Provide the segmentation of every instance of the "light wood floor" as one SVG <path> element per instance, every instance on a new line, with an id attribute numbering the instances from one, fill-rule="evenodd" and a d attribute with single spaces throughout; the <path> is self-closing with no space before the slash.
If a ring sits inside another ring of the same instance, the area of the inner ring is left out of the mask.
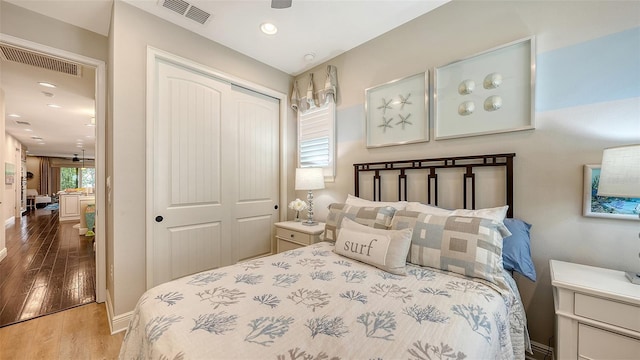
<path id="1" fill-rule="evenodd" d="M 45 359 L 49 360 L 62 359 L 117 359 L 120 347 L 124 336 L 124 331 L 111 336 L 104 304 L 91 303 L 68 310 L 0 328 L 0 359 Z"/>

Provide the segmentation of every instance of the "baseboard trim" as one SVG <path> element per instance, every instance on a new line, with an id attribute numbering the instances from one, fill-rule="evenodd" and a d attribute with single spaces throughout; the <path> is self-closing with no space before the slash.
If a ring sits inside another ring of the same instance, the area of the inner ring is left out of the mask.
<path id="1" fill-rule="evenodd" d="M 6 247 L 0 250 L 0 263 L 5 257 L 6 259 L 7 253 L 7 249 Z"/>
<path id="2" fill-rule="evenodd" d="M 110 329 L 112 335 L 126 330 L 127 329 L 134 311 L 123 314 L 115 316 L 113 313 L 113 308 L 112 301 L 110 296 L 110 292 L 107 291 L 106 306 Z"/>
<path id="3" fill-rule="evenodd" d="M 527 353 L 524 359 L 531 360 L 555 360 L 554 348 L 546 345 L 531 341 L 531 346 L 533 353 L 533 355 Z"/>
<path id="4" fill-rule="evenodd" d="M 5 220 L 5 226 L 7 226 L 11 225 L 15 223 L 15 216 L 13 216 Z"/>

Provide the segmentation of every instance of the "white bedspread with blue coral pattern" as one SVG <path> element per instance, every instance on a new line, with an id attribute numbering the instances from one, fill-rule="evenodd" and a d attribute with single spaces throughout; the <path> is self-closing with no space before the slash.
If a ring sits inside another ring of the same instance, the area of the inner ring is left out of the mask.
<path id="1" fill-rule="evenodd" d="M 507 276 L 513 288 L 511 292 L 499 291 L 488 283 L 429 268 L 407 264 L 408 276 L 393 275 L 368 265 L 335 254 L 331 243 L 320 243 L 287 252 L 189 276 L 160 285 L 146 292 L 138 302 L 121 349 L 120 359 L 466 359 L 524 359 L 524 350 L 528 343 L 525 314 L 512 278 Z"/>

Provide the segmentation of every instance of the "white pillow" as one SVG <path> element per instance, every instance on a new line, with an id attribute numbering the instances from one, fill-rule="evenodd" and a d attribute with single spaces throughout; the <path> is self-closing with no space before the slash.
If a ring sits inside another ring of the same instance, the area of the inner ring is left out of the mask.
<path id="1" fill-rule="evenodd" d="M 345 202 L 347 205 L 363 207 L 380 207 L 389 206 L 394 208 L 397 210 L 405 210 L 408 203 L 405 201 L 391 202 L 387 202 L 373 201 L 356 197 L 350 194 L 349 194 Z"/>
<path id="2" fill-rule="evenodd" d="M 385 230 L 373 228 L 359 224 L 345 217 L 342 222 L 342 227 L 337 238 L 334 251 L 339 254 L 371 265 L 391 273 L 401 275 L 406 275 L 405 269 L 407 256 L 410 247 L 413 229 L 409 228 L 400 230 Z"/>
<path id="3" fill-rule="evenodd" d="M 429 214 L 432 215 L 445 216 L 450 215 L 453 211 L 445 209 L 430 205 L 424 204 L 417 202 L 409 202 L 404 210 L 411 211 Z"/>
<path id="4" fill-rule="evenodd" d="M 476 217 L 488 219 L 493 220 L 500 223 L 503 223 L 505 217 L 508 209 L 508 205 L 504 205 L 506 206 L 473 210 L 461 209 L 457 209 L 452 212 L 451 215 L 459 216 L 472 217 Z"/>
<path id="5" fill-rule="evenodd" d="M 493 220 L 502 224 L 508 209 L 508 205 L 497 207 L 473 210 L 463 209 L 449 210 L 416 202 L 409 202 L 405 210 L 419 212 L 431 215 L 446 216 L 454 215 L 455 216 L 478 217 Z"/>

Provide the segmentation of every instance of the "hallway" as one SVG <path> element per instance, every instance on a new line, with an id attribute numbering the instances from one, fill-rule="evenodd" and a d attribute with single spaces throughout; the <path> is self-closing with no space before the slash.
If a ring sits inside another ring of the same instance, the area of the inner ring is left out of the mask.
<path id="1" fill-rule="evenodd" d="M 13 224 L 5 227 L 6 235 L 7 256 L 0 264 L 0 327 L 95 301 L 95 259 L 92 238 L 78 235 L 78 229 L 73 228 L 76 222 L 58 222 L 58 210 L 35 209 L 29 212 Z"/>

